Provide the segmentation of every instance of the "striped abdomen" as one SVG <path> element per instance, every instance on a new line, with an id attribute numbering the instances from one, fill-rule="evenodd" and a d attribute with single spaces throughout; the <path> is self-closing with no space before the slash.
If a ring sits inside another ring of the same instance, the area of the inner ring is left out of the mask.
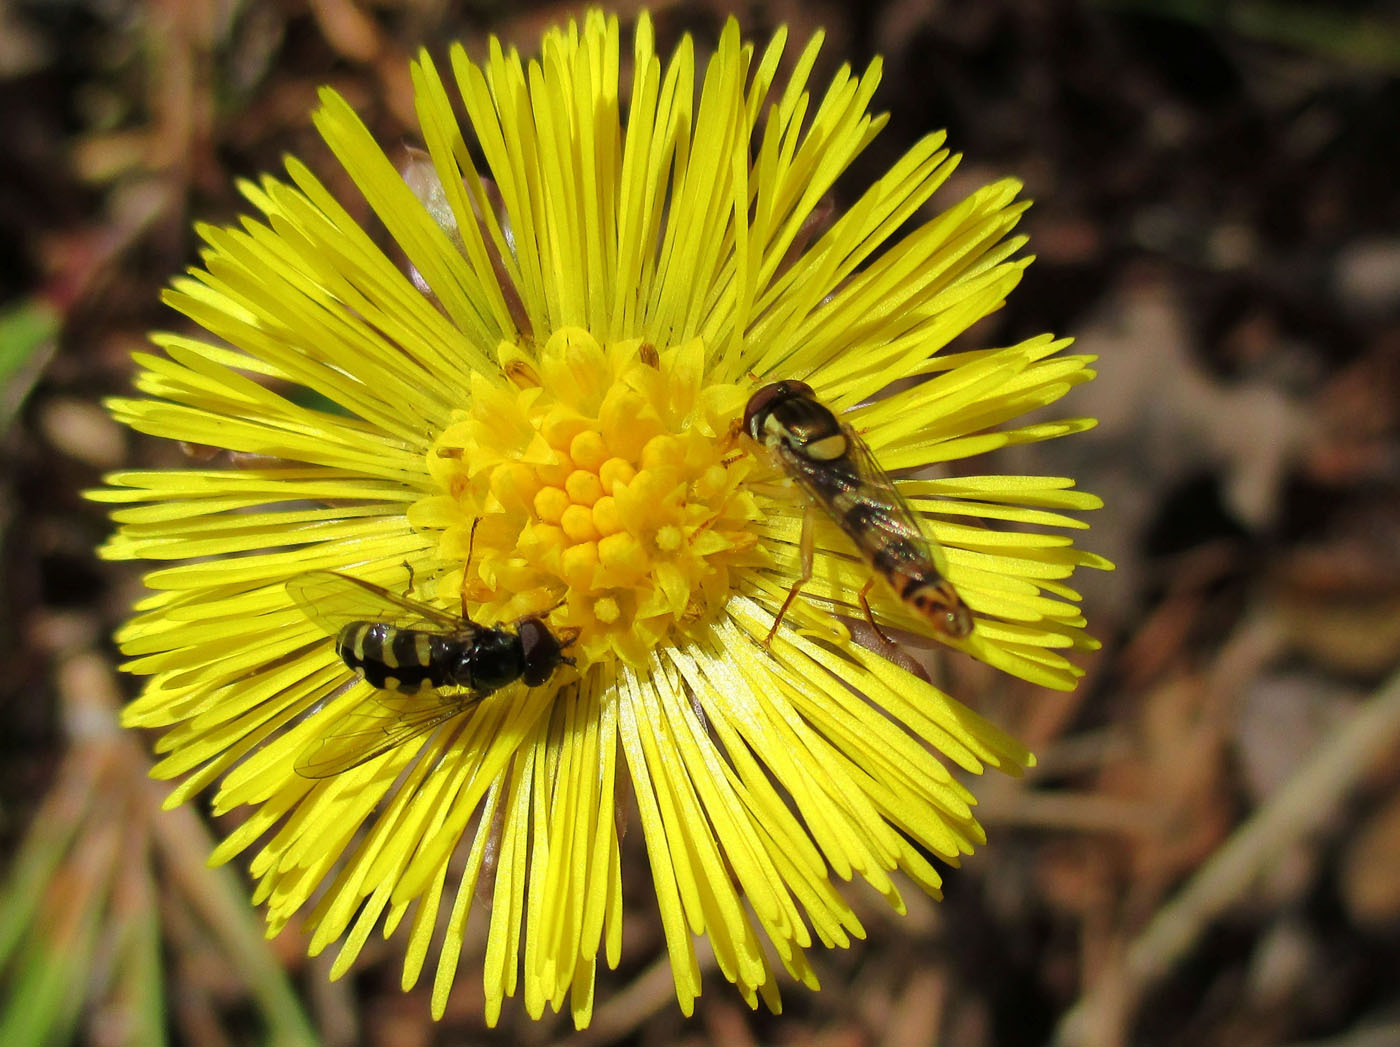
<path id="1" fill-rule="evenodd" d="M 844 489 L 830 492 L 830 501 L 833 517 L 875 571 L 886 579 L 898 598 L 945 633 L 956 638 L 966 637 L 973 628 L 972 615 L 954 588 L 934 565 L 928 543 L 917 531 L 914 521 L 891 512 L 891 507 L 866 494 L 871 488 L 865 487 L 855 469 L 844 474 Z"/>
<path id="2" fill-rule="evenodd" d="M 415 629 L 399 628 L 384 622 L 361 621 L 347 624 L 336 638 L 336 652 L 350 668 L 361 672 L 367 682 L 377 688 L 413 695 L 425 689 L 445 687 L 452 682 L 453 670 L 460 658 L 461 643 L 452 638 Z"/>

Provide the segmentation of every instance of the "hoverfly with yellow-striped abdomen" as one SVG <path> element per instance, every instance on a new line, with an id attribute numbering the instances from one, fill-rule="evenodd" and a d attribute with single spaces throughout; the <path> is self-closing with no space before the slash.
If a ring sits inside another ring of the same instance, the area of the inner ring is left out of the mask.
<path id="1" fill-rule="evenodd" d="M 517 681 L 533 687 L 545 683 L 559 666 L 575 664 L 564 652 L 576 636 L 557 637 L 540 616 L 526 616 L 508 627 L 483 625 L 470 619 L 464 602 L 460 617 L 342 573 L 320 570 L 294 576 L 285 589 L 306 616 L 335 638 L 335 654 L 379 691 L 372 705 L 350 717 L 337 734 L 304 753 L 296 768 L 305 778 L 324 778 L 348 770 L 434 729 L 499 689 Z"/>
<path id="2" fill-rule="evenodd" d="M 975 625 L 969 608 L 935 565 L 929 539 L 923 533 L 912 510 L 861 439 L 817 399 L 811 387 L 802 381 L 786 380 L 761 387 L 747 402 L 742 426 L 749 436 L 766 447 L 778 465 L 803 488 L 814 504 L 822 507 L 853 543 L 874 572 L 888 582 L 897 597 L 943 635 L 957 640 L 968 636 Z M 813 540 L 809 505 L 801 537 L 802 573 L 781 607 L 765 642 L 770 642 L 791 603 L 813 572 Z M 866 596 L 874 581 L 869 580 L 857 597 L 867 620 L 883 640 L 891 642 L 874 621 Z"/>

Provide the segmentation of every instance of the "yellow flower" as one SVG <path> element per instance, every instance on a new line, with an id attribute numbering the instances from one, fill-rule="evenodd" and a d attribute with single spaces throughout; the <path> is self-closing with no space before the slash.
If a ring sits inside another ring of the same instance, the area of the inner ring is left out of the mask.
<path id="1" fill-rule="evenodd" d="M 397 171 L 341 97 L 325 90 L 315 123 L 409 265 L 398 267 L 301 163 L 243 190 L 263 217 L 229 229 L 201 227 L 204 267 L 177 281 L 166 299 L 216 340 L 162 334 L 138 361 L 141 398 L 113 402 L 113 414 L 138 431 L 237 453 L 237 467 L 118 473 L 96 497 L 124 504 L 105 556 L 177 561 L 145 576 L 152 593 L 118 637 L 131 671 L 150 676 L 126 723 L 163 729 L 158 775 L 180 779 L 172 804 L 215 785 L 214 811 L 245 813 L 213 858 L 223 862 L 248 848 L 272 933 L 309 909 L 313 953 L 340 941 L 334 974 L 344 974 L 371 932 L 408 926 L 405 988 L 435 956 L 434 1013 L 442 1015 L 479 885 L 491 891 L 484 971 L 488 1021 L 518 992 L 531 1016 L 568 1005 L 578 1026 L 590 1020 L 597 955 L 615 967 L 622 944 L 622 800 L 634 793 L 681 1008 L 688 1014 L 702 985 L 694 938 L 707 935 L 720 970 L 749 1000 L 777 1005 L 776 965 L 815 988 L 805 950 L 865 934 L 835 883 L 859 876 L 901 909 L 895 869 L 935 896 L 941 882 L 929 855 L 952 864 L 984 840 L 970 794 L 945 766 L 1018 772 L 1032 761 L 1022 746 L 933 686 L 853 642 L 843 623 L 869 573 L 834 526 L 817 527 L 815 574 L 768 648 L 762 642 L 799 569 L 802 498 L 734 424 L 760 382 L 801 377 L 865 439 L 920 512 L 977 624 L 960 652 L 1046 686 L 1071 688 L 1078 673 L 1062 654 L 1091 647 L 1068 579 L 1078 565 L 1108 566 L 1061 534 L 1098 501 L 1059 477 L 936 475 L 925 467 L 1086 428 L 1085 420 L 1016 424 L 1092 374 L 1049 335 L 1004 348 L 942 353 L 953 337 L 1000 305 L 1021 274 L 1018 184 L 1006 179 L 932 214 L 923 208 L 957 163 L 937 134 L 920 141 L 829 227 L 817 220 L 834 181 L 886 122 L 867 112 L 881 69 L 841 70 L 818 102 L 806 90 L 821 37 L 804 46 L 785 85 L 774 82 L 786 34 L 757 51 L 730 21 L 700 79 L 689 39 L 663 65 L 643 15 L 625 77 L 617 21 L 597 13 L 543 37 L 541 58 L 527 63 L 494 40 L 484 66 L 452 49 L 452 79 L 469 119 L 459 125 L 445 83 L 426 54 L 412 69 L 425 151 Z M 338 659 L 331 639 L 288 599 L 287 580 L 315 568 L 364 579 L 491 625 L 537 614 L 573 642 L 575 661 L 541 687 L 507 686 L 436 727 L 355 765 L 359 727 L 389 704 Z M 329 747 L 352 766 L 321 778 L 297 773 L 297 759 Z M 923 628 L 882 588 L 873 612 L 892 627 Z"/>

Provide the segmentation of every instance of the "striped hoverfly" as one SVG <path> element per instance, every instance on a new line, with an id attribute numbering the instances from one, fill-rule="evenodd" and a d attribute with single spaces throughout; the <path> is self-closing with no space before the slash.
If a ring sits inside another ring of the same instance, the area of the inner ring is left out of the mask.
<path id="1" fill-rule="evenodd" d="M 802 381 L 786 380 L 761 387 L 747 403 L 742 427 L 752 439 L 765 446 L 777 464 L 802 487 L 811 500 L 804 518 L 801 541 L 802 574 L 783 603 L 765 642 L 770 642 L 797 593 L 811 577 L 813 566 L 812 504 L 821 506 L 846 535 L 875 573 L 886 580 L 898 598 L 929 623 L 936 632 L 953 639 L 966 638 L 975 626 L 970 610 L 935 564 L 930 542 L 919 526 L 918 518 L 862 440 L 817 399 L 811 387 Z M 871 578 L 857 596 L 867 621 L 886 644 L 892 642 L 873 620 L 866 596 L 875 580 Z"/>
<path id="2" fill-rule="evenodd" d="M 379 691 L 372 704 L 351 715 L 336 734 L 302 753 L 296 771 L 308 778 L 325 778 L 352 768 L 433 730 L 494 692 L 518 680 L 531 688 L 545 683 L 559 666 L 575 664 L 564 652 L 576 635 L 559 639 L 539 616 L 526 616 L 508 627 L 483 625 L 470 619 L 464 602 L 460 617 L 342 573 L 320 570 L 297 575 L 286 583 L 287 592 L 306 616 L 335 638 L 335 654 Z"/>

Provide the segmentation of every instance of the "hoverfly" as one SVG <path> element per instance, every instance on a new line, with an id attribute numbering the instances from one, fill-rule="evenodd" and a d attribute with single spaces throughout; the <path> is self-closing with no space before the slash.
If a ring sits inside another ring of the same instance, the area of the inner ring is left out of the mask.
<path id="1" fill-rule="evenodd" d="M 896 595 L 942 634 L 955 639 L 965 638 L 974 628 L 971 613 L 954 588 L 935 566 L 930 544 L 917 523 L 917 517 L 862 440 L 817 399 L 811 387 L 802 381 L 786 380 L 761 387 L 747 403 L 742 427 L 754 440 L 766 446 L 778 465 L 804 489 L 814 504 L 822 506 L 853 543 L 871 568 L 888 582 Z M 765 642 L 770 642 L 791 603 L 813 572 L 812 507 L 809 503 L 801 538 L 802 574 L 785 599 Z M 857 597 L 867 620 L 883 640 L 892 642 L 874 622 L 866 596 L 875 580 L 871 577 Z"/>
<path id="2" fill-rule="evenodd" d="M 375 707 L 353 715 L 339 734 L 302 754 L 296 770 L 308 778 L 327 777 L 352 768 L 424 734 L 461 713 L 490 694 L 518 680 L 531 687 L 545 683 L 560 665 L 573 665 L 575 660 L 562 652 L 576 637 L 558 638 L 540 617 L 526 616 L 509 627 L 480 625 L 469 617 L 464 603 L 460 617 L 342 573 L 320 570 L 298 575 L 285 584 L 288 593 L 307 617 L 335 638 L 335 654 L 381 693 L 375 696 Z"/>

